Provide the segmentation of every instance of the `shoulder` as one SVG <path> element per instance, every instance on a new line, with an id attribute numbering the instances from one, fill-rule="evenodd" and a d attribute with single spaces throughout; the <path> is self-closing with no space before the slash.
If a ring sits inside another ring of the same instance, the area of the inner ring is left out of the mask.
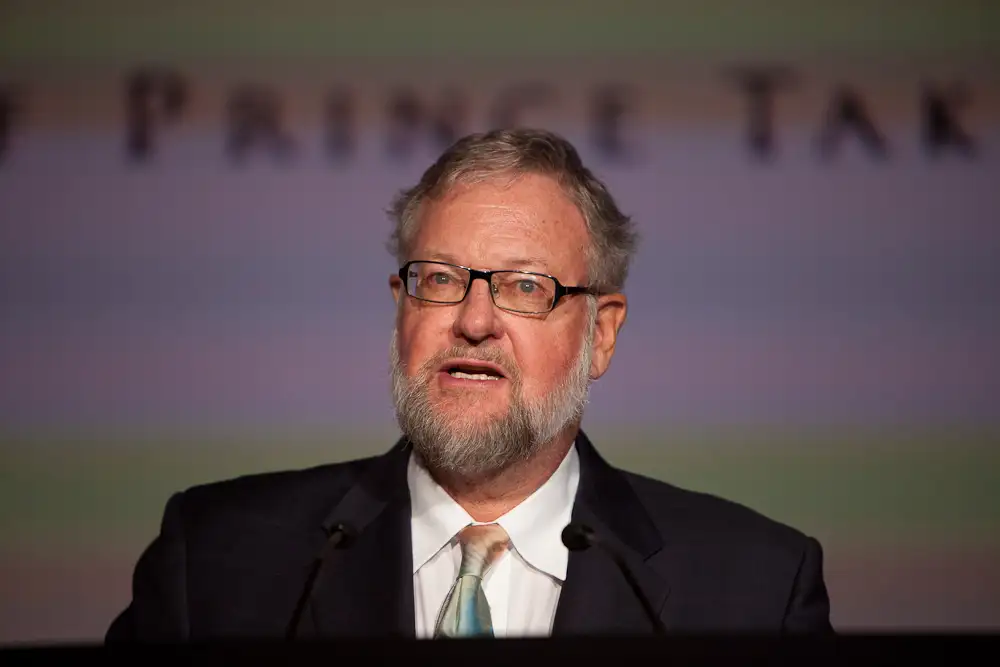
<path id="1" fill-rule="evenodd" d="M 822 549 L 818 541 L 797 529 L 768 517 L 744 505 L 714 495 L 685 489 L 633 473 L 624 472 L 625 479 L 661 538 L 663 547 L 650 559 L 650 565 L 668 579 L 675 593 L 675 604 L 683 608 L 687 621 L 698 627 L 703 623 L 716 627 L 749 629 L 776 628 L 791 632 L 829 632 L 829 601 L 823 580 Z"/>
<path id="2" fill-rule="evenodd" d="M 194 486 L 174 495 L 168 506 L 168 512 L 175 511 L 187 530 L 213 530 L 221 526 L 248 522 L 289 527 L 313 527 L 320 524 L 329 510 L 358 480 L 364 472 L 379 457 L 371 457 L 301 469 L 256 473 Z"/>
<path id="3" fill-rule="evenodd" d="M 767 551 L 770 556 L 782 556 L 797 561 L 813 540 L 801 531 L 771 518 L 740 503 L 707 493 L 687 489 L 631 472 L 621 471 L 661 535 L 669 536 L 671 541 L 680 541 L 694 547 L 736 547 L 743 551 L 750 549 Z"/>

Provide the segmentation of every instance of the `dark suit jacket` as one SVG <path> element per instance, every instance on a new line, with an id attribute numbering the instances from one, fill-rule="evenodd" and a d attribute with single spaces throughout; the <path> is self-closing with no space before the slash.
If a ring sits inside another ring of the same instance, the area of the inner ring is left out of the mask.
<path id="1" fill-rule="evenodd" d="M 345 521 L 359 532 L 350 547 L 331 551 L 302 620 L 300 637 L 387 636 L 412 637 L 415 631 L 410 534 L 410 510 L 406 471 L 410 447 L 403 440 L 382 456 L 298 471 L 261 474 L 193 488 L 173 496 L 166 505 L 161 532 L 140 558 L 135 570 L 132 602 L 110 626 L 106 641 L 184 641 L 231 638 L 282 638 L 315 558 L 332 526 Z M 581 432 L 577 440 L 582 475 L 572 517 L 591 527 L 621 553 L 670 633 L 736 632 L 781 633 L 831 632 L 828 598 L 822 575 L 822 551 L 817 541 L 732 502 L 689 491 L 610 467 Z M 554 622 L 553 635 L 648 634 L 652 631 L 642 607 L 613 561 L 600 550 L 572 551 Z"/>

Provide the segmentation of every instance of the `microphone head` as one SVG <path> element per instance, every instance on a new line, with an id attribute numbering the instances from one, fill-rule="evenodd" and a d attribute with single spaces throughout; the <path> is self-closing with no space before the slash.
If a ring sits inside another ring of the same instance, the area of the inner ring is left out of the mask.
<path id="1" fill-rule="evenodd" d="M 571 551 L 578 551 L 588 549 L 593 543 L 595 538 L 595 534 L 593 530 L 587 526 L 577 523 L 570 523 L 563 530 L 561 536 L 563 544 Z"/>
<path id="2" fill-rule="evenodd" d="M 343 548 L 350 547 L 357 535 L 357 531 L 351 525 L 341 522 L 331 526 L 328 531 L 328 540 L 339 534 L 340 536 L 336 546 L 339 548 Z"/>

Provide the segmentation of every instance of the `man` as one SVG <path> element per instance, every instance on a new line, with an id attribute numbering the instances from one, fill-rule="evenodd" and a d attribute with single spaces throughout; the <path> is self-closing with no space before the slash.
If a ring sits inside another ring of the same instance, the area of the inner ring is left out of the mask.
<path id="1" fill-rule="evenodd" d="M 451 147 L 391 209 L 396 225 L 391 244 L 401 267 L 388 281 L 397 306 L 391 353 L 392 392 L 403 438 L 383 456 L 298 471 L 256 475 L 190 489 L 169 499 L 160 534 L 143 555 L 135 571 L 133 601 L 108 630 L 108 641 L 300 636 L 495 636 L 630 634 L 747 631 L 794 633 L 830 631 L 828 598 L 822 575 L 822 552 L 816 541 L 735 504 L 615 469 L 604 461 L 579 427 L 590 384 L 608 370 L 628 305 L 622 291 L 635 240 L 632 224 L 568 142 L 546 131 L 514 130 L 468 136 Z M 602 547 L 569 552 L 560 537 L 570 521 L 581 524 L 623 561 L 635 584 Z"/>

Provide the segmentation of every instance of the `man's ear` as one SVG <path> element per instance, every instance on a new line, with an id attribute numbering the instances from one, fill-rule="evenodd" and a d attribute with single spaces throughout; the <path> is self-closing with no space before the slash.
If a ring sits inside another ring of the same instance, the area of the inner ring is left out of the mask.
<path id="1" fill-rule="evenodd" d="M 394 274 L 389 277 L 389 284 L 394 302 L 399 303 L 400 297 L 403 292 L 403 284 L 398 275 Z"/>
<path id="2" fill-rule="evenodd" d="M 626 319 L 627 313 L 627 299 L 623 293 L 615 293 L 598 296 L 598 301 L 591 361 L 590 378 L 594 380 L 599 378 L 607 371 L 614 353 L 618 334 Z"/>

